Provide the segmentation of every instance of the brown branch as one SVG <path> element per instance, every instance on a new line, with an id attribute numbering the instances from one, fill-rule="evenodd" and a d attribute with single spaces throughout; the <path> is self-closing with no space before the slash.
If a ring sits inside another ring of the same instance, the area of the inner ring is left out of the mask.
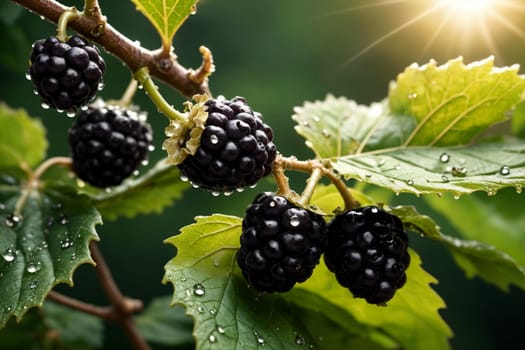
<path id="1" fill-rule="evenodd" d="M 52 290 L 47 296 L 48 299 L 61 304 L 68 307 L 100 318 L 108 320 L 117 321 L 117 315 L 112 307 L 104 307 L 98 306 L 81 301 L 59 293 Z"/>
<path id="2" fill-rule="evenodd" d="M 135 349 L 140 350 L 149 350 L 150 348 L 138 330 L 133 320 L 132 315 L 143 308 L 143 304 L 142 301 L 125 297 L 121 292 L 116 284 L 114 279 L 95 241 L 91 241 L 90 247 L 91 255 L 96 264 L 96 273 L 101 285 L 112 305 L 117 316 L 116 322 L 122 326 Z"/>
<path id="3" fill-rule="evenodd" d="M 210 94 L 207 79 L 200 81 L 192 76 L 193 70 L 184 67 L 178 63 L 175 54 L 170 52 L 168 57 L 159 50 L 149 50 L 138 45 L 106 22 L 103 16 L 84 15 L 78 17 L 69 23 L 69 27 L 73 29 L 80 34 L 99 44 L 127 65 L 133 73 L 140 68 L 147 67 L 151 75 L 157 79 L 179 90 L 181 94 L 187 97 L 204 93 Z M 60 16 L 68 7 L 54 0 L 11 0 L 56 24 Z M 203 65 L 206 65 L 207 58 L 203 56 Z"/>

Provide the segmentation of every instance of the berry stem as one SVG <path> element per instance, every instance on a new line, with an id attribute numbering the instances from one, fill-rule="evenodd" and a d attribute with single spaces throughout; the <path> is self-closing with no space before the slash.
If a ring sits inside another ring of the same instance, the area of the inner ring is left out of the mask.
<path id="1" fill-rule="evenodd" d="M 20 216 L 30 194 L 40 186 L 40 178 L 47 170 L 53 166 L 57 165 L 66 166 L 70 166 L 72 162 L 72 159 L 68 157 L 55 157 L 45 160 L 33 173 L 31 169 L 24 163 L 19 166 L 28 174 L 28 180 L 22 189 L 22 193 L 15 204 L 14 215 Z"/>
<path id="2" fill-rule="evenodd" d="M 60 16 L 58 21 L 56 33 L 56 37 L 61 41 L 64 42 L 68 39 L 67 30 L 68 23 L 69 23 L 78 17 L 79 13 L 75 7 L 71 7 L 71 8 L 65 10 Z"/>
<path id="3" fill-rule="evenodd" d="M 314 166 L 314 168 L 310 176 L 307 181 L 307 184 L 301 195 L 300 199 L 297 202 L 303 206 L 307 206 L 313 194 L 318 183 L 323 175 L 323 171 L 322 167 L 318 166 Z"/>
<path id="4" fill-rule="evenodd" d="M 289 183 L 288 179 L 285 174 L 284 171 L 282 163 L 282 158 L 278 155 L 276 160 L 275 161 L 273 169 L 273 175 L 275 178 L 278 188 L 277 194 L 283 195 L 286 196 L 290 191 Z"/>
<path id="5" fill-rule="evenodd" d="M 340 194 L 344 202 L 345 210 L 350 210 L 360 206 L 360 203 L 354 199 L 348 188 L 343 180 L 330 169 L 325 169 L 324 175 L 332 182 Z"/>
<path id="6" fill-rule="evenodd" d="M 149 71 L 147 67 L 142 67 L 133 74 L 134 78 L 137 80 L 140 85 L 142 85 L 150 99 L 157 107 L 157 108 L 171 120 L 179 121 L 183 123 L 187 121 L 186 115 L 178 111 L 171 106 L 163 97 L 158 90 L 158 87 L 154 83 L 150 76 Z"/>
<path id="7" fill-rule="evenodd" d="M 196 70 L 190 70 L 188 78 L 196 84 L 201 84 L 206 81 L 207 77 L 215 71 L 215 67 L 213 61 L 213 57 L 211 51 L 205 46 L 200 46 L 199 50 L 202 56 L 202 63 L 200 67 Z"/>

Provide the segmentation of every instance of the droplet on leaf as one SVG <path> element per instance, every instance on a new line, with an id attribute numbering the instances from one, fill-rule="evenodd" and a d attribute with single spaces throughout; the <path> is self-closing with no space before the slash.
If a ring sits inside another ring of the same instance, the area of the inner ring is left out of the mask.
<path id="1" fill-rule="evenodd" d="M 452 176 L 457 177 L 464 177 L 467 175 L 468 171 L 468 169 L 463 167 L 453 167 L 452 166 L 451 171 Z"/>
<path id="2" fill-rule="evenodd" d="M 193 294 L 197 296 L 204 296 L 206 291 L 205 292 L 205 287 L 200 283 L 198 283 L 193 286 Z"/>
<path id="3" fill-rule="evenodd" d="M 506 176 L 510 174 L 510 168 L 507 166 L 502 166 L 499 171 L 501 175 Z"/>
<path id="4" fill-rule="evenodd" d="M 7 262 L 11 262 L 15 260 L 16 256 L 16 252 L 11 248 L 7 248 L 2 255 L 3 259 Z"/>
<path id="5" fill-rule="evenodd" d="M 298 345 L 303 345 L 305 344 L 305 340 L 302 336 L 298 335 L 295 338 L 295 343 Z"/>
<path id="6" fill-rule="evenodd" d="M 445 153 L 442 153 L 439 158 L 440 162 L 445 163 L 449 162 L 450 158 L 449 154 Z"/>

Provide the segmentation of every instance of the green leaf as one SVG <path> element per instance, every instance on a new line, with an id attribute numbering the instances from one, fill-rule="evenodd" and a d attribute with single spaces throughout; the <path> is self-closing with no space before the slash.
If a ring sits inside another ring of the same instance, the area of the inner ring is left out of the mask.
<path id="1" fill-rule="evenodd" d="M 94 197 L 94 204 L 98 210 L 105 219 L 114 220 L 121 216 L 125 216 L 131 218 L 140 214 L 161 213 L 163 209 L 182 197 L 183 193 L 190 185 L 180 180 L 180 174 L 177 167 L 172 165 L 168 165 L 165 161 L 161 160 L 144 175 L 138 178 L 126 181 L 120 186 L 114 188 L 108 193 L 103 191 Z"/>
<path id="2" fill-rule="evenodd" d="M 445 245 L 451 252 L 456 262 L 464 271 L 467 277 L 471 278 L 477 275 L 487 282 L 495 285 L 503 290 L 507 291 L 511 283 L 525 290 L 525 271 L 508 255 L 498 250 L 493 246 L 475 241 L 463 240 L 445 235 L 441 233 L 440 229 L 430 217 L 419 214 L 414 207 L 408 206 L 401 206 L 392 209 L 392 213 L 400 218 L 407 228 L 439 242 Z M 486 217 L 481 222 L 485 223 Z M 478 221 L 476 227 L 480 226 Z"/>
<path id="3" fill-rule="evenodd" d="M 445 307 L 445 303 L 429 285 L 438 283 L 432 276 L 422 269 L 420 258 L 414 251 L 410 251 L 411 263 L 407 272 L 407 283 L 396 294 L 386 307 L 380 307 L 366 303 L 363 299 L 352 298 L 351 292 L 339 285 L 334 277 L 322 262 L 318 267 L 313 276 L 303 284 L 298 287 L 317 294 L 355 318 L 359 322 L 365 325 L 379 328 L 398 341 L 403 349 L 449 349 L 448 338 L 452 336 L 451 330 L 441 317 L 438 310 Z"/>
<path id="4" fill-rule="evenodd" d="M 406 192 L 417 194 L 450 192 L 457 196 L 482 190 L 493 196 L 499 189 L 513 186 L 520 191 L 525 184 L 525 142 L 518 142 L 513 144 L 491 143 L 459 147 L 443 148 L 420 148 L 402 149 L 380 152 L 373 152 L 339 158 L 332 162 L 333 167 L 343 176 L 387 188 L 397 193 Z"/>
<path id="5" fill-rule="evenodd" d="M 183 23 L 189 16 L 191 14 L 195 12 L 195 7 L 198 0 L 132 0 L 136 7 L 153 25 L 161 37 L 163 47 L 171 47 L 172 40 L 176 32 Z"/>
<path id="6" fill-rule="evenodd" d="M 322 212 L 327 214 L 336 212 L 336 211 L 344 208 L 344 202 L 340 194 L 334 185 L 329 185 L 317 184 L 314 194 L 310 200 L 310 204 L 320 209 Z M 352 188 L 348 188 L 348 190 L 351 194 L 354 199 L 359 202 L 362 206 L 375 204 L 372 198 L 369 197 L 364 193 Z"/>
<path id="7" fill-rule="evenodd" d="M 166 242 L 176 246 L 178 253 L 165 267 L 164 283 L 171 282 L 175 287 L 173 303 L 185 305 L 188 314 L 195 319 L 194 335 L 197 349 L 206 349 L 218 346 L 227 349 L 246 349 L 261 346 L 271 349 L 308 348 L 312 346 L 318 349 L 339 349 L 357 347 L 383 349 L 398 345 L 380 330 L 361 325 L 353 320 L 352 316 L 339 313 L 330 318 L 325 311 L 337 309 L 317 297 L 314 292 L 301 292 L 306 304 L 305 308 L 295 297 L 286 298 L 277 294 L 260 295 L 256 290 L 248 287 L 237 266 L 235 258 L 241 232 L 241 219 L 217 214 L 210 217 L 198 217 L 196 223 L 183 228 L 179 235 L 169 238 Z"/>
<path id="8" fill-rule="evenodd" d="M 0 327 L 4 326 L 6 321 L 14 315 L 19 321 L 27 310 L 36 306 L 41 306 L 44 299 L 51 289 L 58 283 L 73 284 L 72 275 L 78 266 L 85 263 L 93 263 L 89 253 L 89 243 L 93 240 L 99 240 L 93 226 L 101 222 L 100 217 L 86 196 L 80 196 L 71 188 L 55 188 L 44 183 L 38 190 L 13 184 L 0 186 L 0 291 Z M 21 208 L 20 215 L 16 215 L 16 208 Z"/>
<path id="9" fill-rule="evenodd" d="M 60 349 L 70 349 L 75 350 L 101 348 L 103 344 L 103 335 L 104 327 L 103 320 L 97 317 L 51 302 L 45 301 L 42 314 L 45 324 L 49 329 L 58 333 L 58 337 L 54 341 L 60 344 Z"/>
<path id="10" fill-rule="evenodd" d="M 42 124 L 36 119 L 31 118 L 24 110 L 20 109 L 16 110 L 12 109 L 3 103 L 0 103 L 0 168 L 18 167 L 22 164 L 33 167 L 44 159 L 48 144 L 45 135 L 45 130 Z"/>
<path id="11" fill-rule="evenodd" d="M 497 249 L 510 255 L 520 266 L 525 267 L 525 218 L 522 214 L 523 196 L 511 190 L 502 191 L 496 196 L 487 198 L 483 195 L 472 195 L 456 200 L 446 195 L 442 198 L 430 197 L 425 197 L 425 201 L 442 216 L 446 219 L 460 237 L 471 240 L 476 240 L 493 246 Z M 483 221 L 483 225 L 478 224 Z"/>
<path id="12" fill-rule="evenodd" d="M 450 61 L 446 64 L 438 67 L 434 60 L 423 66 L 412 65 L 399 75 L 396 82 L 392 84 L 389 94 L 390 108 L 394 114 L 407 115 L 415 117 L 417 121 L 417 126 L 402 145 L 420 145 L 449 146 L 468 143 L 476 136 L 492 125 L 506 119 L 505 112 L 518 102 L 525 88 L 525 77 L 517 74 L 519 65 L 503 68 L 495 68 L 493 64 L 494 58 L 490 57 L 484 60 L 465 65 L 460 57 Z"/>
<path id="13" fill-rule="evenodd" d="M 154 298 L 146 309 L 139 315 L 134 317 L 135 323 L 140 333 L 147 341 L 168 346 L 173 346 L 190 345 L 194 343 L 192 336 L 193 321 L 184 314 L 184 308 L 180 307 L 171 308 L 169 307 L 172 297 L 168 296 Z"/>

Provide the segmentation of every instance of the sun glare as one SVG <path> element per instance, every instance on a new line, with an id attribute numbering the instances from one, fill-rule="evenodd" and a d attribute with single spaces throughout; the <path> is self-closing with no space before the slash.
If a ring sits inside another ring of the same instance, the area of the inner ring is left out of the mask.
<path id="1" fill-rule="evenodd" d="M 471 14 L 475 12 L 479 13 L 487 11 L 491 6 L 495 2 L 492 0 L 439 0 L 439 7 L 445 7 L 451 10 L 456 11 L 463 12 L 467 12 Z"/>

